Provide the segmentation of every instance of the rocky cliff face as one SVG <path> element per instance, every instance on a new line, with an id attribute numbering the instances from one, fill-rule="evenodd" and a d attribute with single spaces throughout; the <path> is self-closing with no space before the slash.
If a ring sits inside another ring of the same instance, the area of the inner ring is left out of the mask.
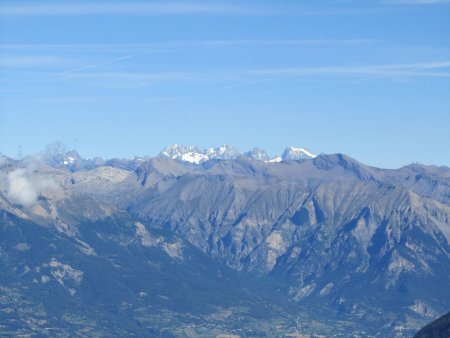
<path id="1" fill-rule="evenodd" d="M 443 297 L 441 291 L 431 292 L 429 285 L 444 285 L 449 282 L 450 207 L 425 195 L 419 196 L 423 190 L 415 189 L 417 193 L 404 184 L 393 184 L 391 180 L 345 156 L 320 156 L 315 160 L 265 165 L 247 160 L 216 163 L 197 172 L 189 172 L 162 182 L 151 184 L 144 183 L 139 193 L 140 199 L 131 204 L 131 209 L 141 216 L 168 226 L 202 250 L 232 268 L 279 276 L 286 280 L 288 297 L 295 301 L 329 302 L 337 304 L 342 310 L 361 315 L 376 308 L 381 314 L 385 308 L 421 313 L 415 310 L 414 303 L 426 304 L 427 311 L 440 313 L 450 306 L 448 295 Z"/>

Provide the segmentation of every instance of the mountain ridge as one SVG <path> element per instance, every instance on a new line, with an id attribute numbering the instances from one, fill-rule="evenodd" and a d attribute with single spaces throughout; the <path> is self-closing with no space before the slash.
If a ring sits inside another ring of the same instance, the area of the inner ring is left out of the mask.
<path id="1" fill-rule="evenodd" d="M 350 159 L 356 161 L 353 157 L 342 153 L 328 154 L 321 153 L 318 155 L 312 153 L 306 148 L 298 148 L 293 146 L 289 146 L 285 148 L 281 155 L 277 155 L 270 157 L 265 150 L 256 147 L 249 151 L 241 152 L 232 146 L 226 145 L 216 148 L 210 147 L 202 150 L 196 146 L 187 146 L 176 144 L 163 148 L 157 155 L 134 156 L 127 158 L 120 158 L 116 157 L 103 159 L 100 155 L 93 158 L 84 158 L 75 149 L 67 150 L 61 145 L 57 144 L 48 146 L 45 150 L 37 154 L 24 156 L 17 159 L 0 153 L 0 166 L 5 163 L 21 160 L 25 160 L 30 159 L 34 161 L 42 161 L 52 166 L 62 168 L 67 167 L 72 168 L 72 171 L 83 170 L 88 170 L 98 166 L 122 166 L 134 171 L 140 164 L 153 158 L 162 157 L 174 159 L 189 163 L 198 164 L 211 159 L 223 160 L 244 157 L 270 163 L 293 160 L 312 159 L 321 155 L 332 156 L 330 155 L 342 156 Z M 413 162 L 394 169 L 389 169 L 366 164 L 366 167 L 388 171 L 396 171 L 401 169 L 419 173 L 424 172 L 428 174 L 439 175 L 439 173 L 448 173 L 449 167 L 444 165 L 430 164 L 423 164 L 419 162 Z M 182 154 L 193 152 L 201 154 L 204 156 L 198 163 L 191 161 L 183 161 Z M 77 162 L 85 162 L 85 164 L 77 167 L 73 165 Z M 293 152 L 299 154 L 298 158 L 288 155 Z M 212 154 L 211 158 L 203 154 Z M 227 155 L 219 156 L 224 153 Z"/>
<path id="2" fill-rule="evenodd" d="M 182 248 L 188 246 L 215 264 L 240 273 L 250 273 L 269 285 L 277 285 L 279 298 L 308 310 L 297 308 L 299 317 L 315 318 L 323 323 L 322 329 L 309 327 L 308 333 L 331 335 L 327 328 L 335 326 L 329 317 L 345 321 L 360 321 L 361 329 L 373 334 L 407 336 L 415 332 L 418 328 L 450 307 L 450 294 L 441 291 L 450 283 L 450 198 L 449 171 L 445 167 L 407 166 L 395 170 L 370 167 L 344 154 L 320 155 L 312 158 L 274 162 L 260 160 L 262 152 L 255 149 L 254 157 L 214 158 L 197 164 L 161 156 L 151 158 L 105 161 L 93 168 L 79 166 L 63 167 L 60 162 L 43 161 L 42 157 L 19 160 L 3 160 L 0 164 L 0 209 L 21 218 L 11 221 L 13 226 L 27 220 L 47 229 L 54 238 L 65 236 L 73 245 L 73 249 L 88 260 L 101 252 L 104 245 L 117 245 L 121 248 L 131 243 L 144 252 L 147 244 L 155 248 L 178 264 L 189 264 L 181 259 Z M 63 270 L 77 277 L 77 271 L 87 273 L 86 267 L 63 261 L 68 254 L 60 247 L 39 266 L 49 265 L 56 276 Z M 25 271 L 30 262 L 12 264 L 6 257 L 16 257 L 16 250 L 34 246 L 30 241 L 14 240 L 12 244 L 2 243 L 6 266 L 15 264 Z M 69 281 L 75 297 L 86 284 Z M 53 277 L 37 273 L 38 285 L 47 285 L 41 281 Z M 120 251 L 123 259 L 129 259 L 128 252 Z M 347 336 L 351 329 L 343 328 L 342 335 Z M 154 236 L 156 229 L 165 233 Z"/>

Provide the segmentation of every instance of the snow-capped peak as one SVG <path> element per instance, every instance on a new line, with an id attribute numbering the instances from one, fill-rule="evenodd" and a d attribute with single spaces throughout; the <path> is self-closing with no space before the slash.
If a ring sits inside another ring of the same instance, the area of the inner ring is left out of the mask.
<path id="1" fill-rule="evenodd" d="M 229 145 L 225 145 L 215 148 L 212 147 L 202 150 L 195 146 L 187 146 L 175 144 L 165 148 L 160 152 L 159 157 L 164 157 L 185 162 L 198 164 L 212 159 L 229 160 L 235 159 L 241 156 L 240 152 L 235 148 Z M 291 146 L 286 148 L 282 156 L 276 156 L 271 159 L 264 150 L 257 148 L 254 149 L 245 153 L 244 156 L 253 159 L 271 163 L 284 161 L 306 159 L 310 159 L 317 156 L 304 148 L 296 148 Z"/>
<path id="2" fill-rule="evenodd" d="M 206 154 L 210 160 L 211 159 L 215 158 L 218 159 L 234 159 L 241 155 L 240 154 L 239 151 L 235 148 L 229 145 L 223 145 L 223 146 L 216 148 L 209 148 L 206 150 Z"/>
<path id="3" fill-rule="evenodd" d="M 209 159 L 207 155 L 202 151 L 198 148 L 194 146 L 186 146 L 175 144 L 165 148 L 160 152 L 159 156 L 166 157 L 192 163 L 198 164 Z"/>
<path id="4" fill-rule="evenodd" d="M 285 150 L 282 156 L 282 159 L 286 161 L 287 160 L 292 160 L 309 159 L 314 158 L 317 156 L 308 150 L 304 148 L 297 148 L 292 146 L 288 146 Z"/>
<path id="5" fill-rule="evenodd" d="M 160 152 L 159 156 L 174 159 L 180 160 L 185 162 L 194 163 L 198 164 L 205 161 L 213 159 L 234 159 L 241 155 L 238 150 L 233 147 L 229 145 L 224 145 L 220 147 L 216 148 L 209 148 L 205 150 L 201 150 L 197 147 L 193 146 L 185 146 L 176 144 L 165 148 Z"/>

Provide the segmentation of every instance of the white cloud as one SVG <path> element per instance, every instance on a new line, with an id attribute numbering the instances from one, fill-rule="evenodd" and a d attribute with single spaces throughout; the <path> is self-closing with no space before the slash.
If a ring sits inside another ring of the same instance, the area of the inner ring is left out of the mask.
<path id="1" fill-rule="evenodd" d="M 37 201 L 38 195 L 36 189 L 28 179 L 26 174 L 26 170 L 21 168 L 13 171 L 8 174 L 8 186 L 7 195 L 10 200 L 17 203 L 21 204 L 25 206 L 30 206 Z"/>
<path id="2" fill-rule="evenodd" d="M 6 196 L 11 202 L 20 204 L 27 207 L 34 205 L 37 201 L 39 196 L 58 191 L 60 188 L 58 184 L 49 177 L 38 173 L 33 169 L 37 164 L 33 162 L 30 162 L 28 168 L 18 168 L 8 173 L 6 177 Z M 5 181 L 4 177 L 2 180 Z"/>

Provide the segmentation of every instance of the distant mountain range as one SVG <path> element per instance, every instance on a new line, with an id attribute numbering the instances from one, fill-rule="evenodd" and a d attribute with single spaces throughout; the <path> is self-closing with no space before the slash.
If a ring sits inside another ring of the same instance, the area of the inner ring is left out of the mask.
<path id="1" fill-rule="evenodd" d="M 83 159 L 75 152 L 50 151 L 21 160 L 0 157 L 0 335 L 62 335 L 69 330 L 79 335 L 143 335 L 176 337 L 229 334 L 241 336 L 272 336 L 297 335 L 410 337 L 424 324 L 449 311 L 450 302 L 450 168 L 413 164 L 395 170 L 370 167 L 342 154 L 315 155 L 303 148 L 288 147 L 280 157 L 270 158 L 265 151 L 256 148 L 243 154 L 230 146 L 201 150 L 196 147 L 174 145 L 163 149 L 158 156 L 127 159 Z"/>
<path id="2" fill-rule="evenodd" d="M 229 145 L 225 145 L 215 148 L 209 148 L 202 150 L 195 146 L 187 146 L 175 144 L 163 149 L 156 157 L 162 157 L 189 163 L 198 164 L 210 160 L 233 160 L 241 157 L 245 157 L 266 162 L 276 162 L 314 158 L 317 156 L 305 148 L 298 148 L 290 146 L 285 149 L 282 155 L 271 158 L 264 149 L 255 148 L 242 154 L 235 148 Z M 140 157 L 134 157 L 130 159 L 122 159 L 104 160 L 100 158 L 90 159 L 84 159 L 74 150 L 63 152 L 58 148 L 54 148 L 50 147 L 47 151 L 41 154 L 43 161 L 50 165 L 61 168 L 66 167 L 72 171 L 76 171 L 84 169 L 91 169 L 97 166 L 108 165 L 113 161 L 128 162 L 134 162 L 138 163 L 150 159 L 150 156 Z"/>

